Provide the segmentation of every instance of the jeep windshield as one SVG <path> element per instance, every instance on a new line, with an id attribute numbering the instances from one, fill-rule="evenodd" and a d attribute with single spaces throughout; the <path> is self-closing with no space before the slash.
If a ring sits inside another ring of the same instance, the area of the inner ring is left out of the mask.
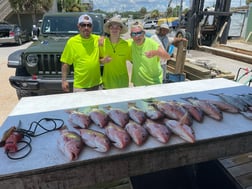
<path id="1" fill-rule="evenodd" d="M 41 33 L 45 35 L 55 34 L 60 35 L 71 35 L 79 33 L 79 31 L 77 25 L 78 20 L 78 16 L 72 17 L 74 16 L 59 16 L 58 17 L 52 16 L 47 16 L 44 18 L 41 30 Z M 101 20 L 94 20 L 93 18 L 93 33 L 99 35 L 100 35 L 102 30 L 101 26 Z"/>

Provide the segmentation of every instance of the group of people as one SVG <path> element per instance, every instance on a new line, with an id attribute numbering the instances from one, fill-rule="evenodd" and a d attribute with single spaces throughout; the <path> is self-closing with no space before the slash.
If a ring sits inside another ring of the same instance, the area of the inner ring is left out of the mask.
<path id="1" fill-rule="evenodd" d="M 122 23 L 121 19 L 114 17 L 112 18 L 104 24 L 104 32 L 109 35 L 105 36 L 98 36 L 92 33 L 92 27 L 93 25 L 92 18 L 86 14 L 79 17 L 77 26 L 79 30 L 79 34 L 72 37 L 68 40 L 66 44 L 60 60 L 62 63 L 62 87 L 63 91 L 68 92 L 70 91 L 67 77 L 71 64 L 74 68 L 74 76 L 73 91 L 76 92 L 104 89 L 121 88 L 129 86 L 129 79 L 127 65 L 127 61 L 132 62 L 132 72 L 131 81 L 134 86 L 143 86 L 148 85 L 161 84 L 165 78 L 166 68 L 166 63 L 172 56 L 168 53 L 170 44 L 167 34 L 169 31 L 169 27 L 162 25 L 161 26 L 153 39 L 145 37 L 145 32 L 142 25 L 138 23 L 132 24 L 130 30 L 131 39 L 125 40 L 121 38 L 121 34 L 128 32 L 128 28 Z M 101 64 L 103 64 L 103 72 L 101 75 Z M 165 35 L 168 39 L 163 39 Z M 165 63 L 162 70 L 161 66 Z"/>

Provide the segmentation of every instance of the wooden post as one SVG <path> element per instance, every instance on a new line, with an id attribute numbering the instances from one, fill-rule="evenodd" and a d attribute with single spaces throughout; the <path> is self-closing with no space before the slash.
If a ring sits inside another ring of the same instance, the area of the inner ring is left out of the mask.
<path id="1" fill-rule="evenodd" d="M 188 41 L 180 41 L 178 44 L 177 48 L 176 61 L 175 69 L 174 73 L 177 74 L 182 74 L 184 71 L 184 67 L 186 56 L 187 47 Z"/>

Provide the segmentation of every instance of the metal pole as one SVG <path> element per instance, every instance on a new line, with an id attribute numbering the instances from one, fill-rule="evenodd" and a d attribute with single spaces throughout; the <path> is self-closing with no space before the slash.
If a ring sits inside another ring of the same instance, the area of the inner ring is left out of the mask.
<path id="1" fill-rule="evenodd" d="M 181 0 L 180 5 L 179 18 L 181 21 L 181 17 L 183 9 L 183 0 Z"/>

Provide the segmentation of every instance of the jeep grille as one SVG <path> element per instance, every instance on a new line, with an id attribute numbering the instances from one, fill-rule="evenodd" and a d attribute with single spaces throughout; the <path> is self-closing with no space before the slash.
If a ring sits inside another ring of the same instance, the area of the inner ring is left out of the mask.
<path id="1" fill-rule="evenodd" d="M 41 75 L 61 75 L 61 69 L 60 54 L 38 54 L 38 74 Z M 71 70 L 70 71 L 72 75 L 73 73 L 72 67 L 71 66 Z"/>

